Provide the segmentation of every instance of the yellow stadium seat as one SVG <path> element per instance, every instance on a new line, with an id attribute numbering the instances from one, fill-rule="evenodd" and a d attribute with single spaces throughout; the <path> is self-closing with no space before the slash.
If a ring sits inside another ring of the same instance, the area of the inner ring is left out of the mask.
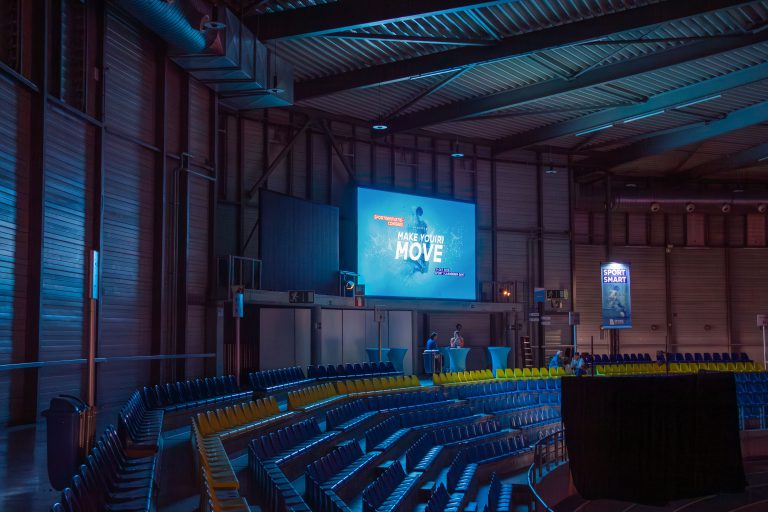
<path id="1" fill-rule="evenodd" d="M 504 370 L 505 369 L 497 369 L 496 372 L 496 377 L 497 379 L 501 379 L 505 377 Z"/>
<path id="2" fill-rule="evenodd" d="M 556 374 L 559 376 L 564 376 L 565 374 L 565 369 L 562 367 L 558 367 L 556 371 Z"/>
<path id="3" fill-rule="evenodd" d="M 504 372 L 505 378 L 510 379 L 516 378 L 515 377 L 515 370 L 510 368 L 508 368 L 504 370 Z"/>
<path id="4" fill-rule="evenodd" d="M 514 371 L 514 378 L 516 379 L 520 379 L 524 377 L 524 376 L 523 372 L 521 368 L 515 368 Z"/>
<path id="5" fill-rule="evenodd" d="M 754 372 L 755 370 L 755 364 L 752 362 L 746 362 L 745 365 L 745 371 L 750 372 Z"/>
<path id="6" fill-rule="evenodd" d="M 736 367 L 734 363 L 732 362 L 728 362 L 726 365 L 726 370 L 732 372 L 736 371 Z"/>
<path id="7" fill-rule="evenodd" d="M 531 377 L 534 378 L 538 378 L 540 375 L 539 368 L 532 368 L 531 371 Z"/>
<path id="8" fill-rule="evenodd" d="M 524 379 L 528 379 L 532 377 L 532 372 L 530 368 L 523 368 L 522 372 L 522 376 Z"/>
<path id="9" fill-rule="evenodd" d="M 550 370 L 547 368 L 540 368 L 539 370 L 539 374 L 541 378 L 549 378 L 551 374 Z M 557 371 L 553 368 L 552 370 L 553 370 Z"/>
<path id="10" fill-rule="evenodd" d="M 744 363 L 742 362 L 737 362 L 735 365 L 736 371 L 738 372 L 742 372 L 746 371 L 746 368 Z"/>

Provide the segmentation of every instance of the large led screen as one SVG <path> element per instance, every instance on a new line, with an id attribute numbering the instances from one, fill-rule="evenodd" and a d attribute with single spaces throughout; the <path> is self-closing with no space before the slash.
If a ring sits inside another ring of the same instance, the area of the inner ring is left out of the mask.
<path id="1" fill-rule="evenodd" d="M 357 239 L 358 271 L 365 286 L 365 295 L 388 297 L 476 300 L 476 231 L 475 204 L 364 188 L 359 188 L 357 196 L 358 224 Z"/>

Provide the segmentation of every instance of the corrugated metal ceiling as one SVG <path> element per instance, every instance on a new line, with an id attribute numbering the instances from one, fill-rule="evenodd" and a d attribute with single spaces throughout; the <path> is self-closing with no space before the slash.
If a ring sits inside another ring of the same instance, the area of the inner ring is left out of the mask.
<path id="1" fill-rule="evenodd" d="M 528 55 L 475 65 L 445 86 L 417 101 L 412 102 L 450 75 L 441 74 L 400 81 L 366 89 L 350 90 L 302 101 L 298 105 L 370 121 L 381 116 L 411 114 L 497 93 L 570 78 L 601 67 L 659 53 L 690 42 L 676 40 L 658 41 L 671 38 L 701 38 L 729 35 L 737 36 L 753 29 L 768 25 L 768 1 L 755 1 L 744 5 L 609 36 L 616 44 L 584 44 L 545 50 Z M 645 101 L 649 97 L 763 63 L 768 62 L 768 42 L 591 87 L 542 98 L 483 116 L 425 127 L 430 131 L 463 137 L 495 140 L 580 117 L 606 107 Z M 503 38 L 563 25 L 660 2 L 656 0 L 520 0 L 501 5 L 392 23 L 356 30 L 361 33 L 488 40 Z M 268 43 L 284 58 L 293 64 L 297 81 L 304 81 L 450 50 L 455 46 L 395 41 L 348 39 L 333 37 L 311 37 Z M 761 83 L 726 92 L 720 99 L 688 109 L 689 113 L 671 112 L 593 134 L 587 144 L 582 137 L 568 136 L 548 141 L 552 146 L 607 151 L 638 140 L 643 135 L 677 128 L 720 116 L 768 98 L 768 84 Z M 640 160 L 642 169 L 671 168 L 685 151 L 671 152 L 665 164 L 666 155 Z M 321 0 L 279 0 L 270 4 L 273 11 L 306 8 L 325 2 Z M 717 155 L 736 148 L 733 144 L 713 145 L 698 149 Z M 694 165 L 698 158 L 689 158 L 686 167 Z M 636 43 L 641 39 L 653 39 L 651 43 Z"/>

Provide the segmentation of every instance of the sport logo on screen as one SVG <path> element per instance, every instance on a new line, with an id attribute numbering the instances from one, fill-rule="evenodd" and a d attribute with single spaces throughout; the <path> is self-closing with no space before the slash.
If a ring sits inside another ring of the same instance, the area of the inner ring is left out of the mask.
<path id="1" fill-rule="evenodd" d="M 369 295 L 381 296 L 422 298 L 475 299 L 475 204 L 370 189 L 360 188 L 358 192 L 358 271 L 363 277 Z"/>

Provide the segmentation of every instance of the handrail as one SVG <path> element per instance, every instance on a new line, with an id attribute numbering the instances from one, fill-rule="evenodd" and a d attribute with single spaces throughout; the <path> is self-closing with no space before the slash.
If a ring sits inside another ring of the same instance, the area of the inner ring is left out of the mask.
<path id="1" fill-rule="evenodd" d="M 124 361 L 166 360 L 185 359 L 216 358 L 216 353 L 202 353 L 198 354 L 151 355 L 123 356 L 99 357 L 95 358 L 95 363 L 108 363 Z M 70 359 L 46 361 L 39 361 L 19 363 L 0 364 L 0 372 L 22 369 L 51 367 L 56 366 L 87 364 L 88 359 L 82 358 Z"/>
<path id="2" fill-rule="evenodd" d="M 552 508 L 548 506 L 541 496 L 536 492 L 535 483 L 544 475 L 544 468 L 548 471 L 568 461 L 568 455 L 564 437 L 564 430 L 561 429 L 537 441 L 534 446 L 534 453 L 533 462 L 529 468 L 528 473 L 528 485 L 534 499 L 543 507 L 546 512 L 555 512 Z M 536 505 L 534 501 L 531 505 L 531 510 L 536 510 Z"/>

